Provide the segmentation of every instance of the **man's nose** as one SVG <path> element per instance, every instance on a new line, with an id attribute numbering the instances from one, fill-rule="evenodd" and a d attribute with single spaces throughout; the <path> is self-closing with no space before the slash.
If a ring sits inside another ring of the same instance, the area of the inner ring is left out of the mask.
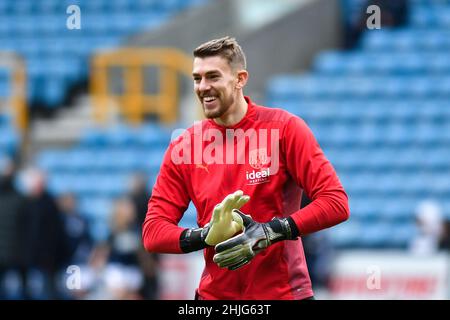
<path id="1" fill-rule="evenodd" d="M 210 85 L 209 84 L 206 80 L 207 79 L 202 79 L 199 84 L 198 88 L 200 92 L 206 91 L 210 89 Z"/>

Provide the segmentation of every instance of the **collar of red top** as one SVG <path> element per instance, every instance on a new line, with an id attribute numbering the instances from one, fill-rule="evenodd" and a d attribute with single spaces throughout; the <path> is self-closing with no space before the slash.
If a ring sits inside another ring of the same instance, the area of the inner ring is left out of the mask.
<path id="1" fill-rule="evenodd" d="M 212 119 L 208 119 L 209 123 L 214 126 L 221 129 L 232 129 L 241 128 L 246 126 L 254 121 L 256 112 L 255 111 L 254 104 L 248 96 L 243 96 L 246 101 L 248 106 L 247 111 L 245 115 L 239 122 L 234 125 L 230 126 L 225 126 L 218 124 Z"/>

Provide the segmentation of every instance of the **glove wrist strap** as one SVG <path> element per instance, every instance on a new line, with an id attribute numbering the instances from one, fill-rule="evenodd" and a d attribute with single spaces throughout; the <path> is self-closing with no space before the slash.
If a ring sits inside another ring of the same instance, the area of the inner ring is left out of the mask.
<path id="1" fill-rule="evenodd" d="M 291 220 L 290 216 L 289 218 L 281 218 L 283 219 L 276 218 L 267 223 L 268 227 L 270 228 L 269 237 L 270 242 L 273 243 L 283 240 L 292 240 L 298 238 L 298 230 L 296 227 L 294 222 L 288 221 Z"/>
<path id="2" fill-rule="evenodd" d="M 183 252 L 187 253 L 200 250 L 208 247 L 205 241 L 209 228 L 192 228 L 190 229 L 186 229 L 181 233 L 180 238 L 180 247 Z"/>

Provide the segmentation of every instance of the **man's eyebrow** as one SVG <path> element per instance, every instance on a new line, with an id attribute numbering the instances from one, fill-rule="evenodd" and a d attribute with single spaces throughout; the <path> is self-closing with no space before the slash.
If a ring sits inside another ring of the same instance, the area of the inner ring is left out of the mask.
<path id="1" fill-rule="evenodd" d="M 212 70 L 207 72 L 206 71 L 205 75 L 218 74 L 220 74 L 220 71 L 218 70 Z M 198 76 L 201 74 L 197 73 L 192 73 L 193 76 Z"/>

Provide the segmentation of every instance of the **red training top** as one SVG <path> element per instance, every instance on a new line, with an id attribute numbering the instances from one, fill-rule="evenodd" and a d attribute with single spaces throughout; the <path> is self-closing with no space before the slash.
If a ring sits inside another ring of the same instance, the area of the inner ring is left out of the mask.
<path id="1" fill-rule="evenodd" d="M 258 222 L 268 222 L 274 217 L 292 216 L 302 236 L 332 226 L 349 219 L 348 198 L 333 167 L 324 155 L 313 134 L 303 120 L 283 110 L 255 105 L 245 96 L 248 106 L 246 116 L 234 126 L 225 128 L 208 119 L 197 123 L 172 142 L 167 150 L 149 202 L 147 215 L 143 225 L 143 242 L 147 251 L 163 253 L 181 253 L 179 237 L 184 229 L 177 226 L 191 200 L 196 207 L 198 225 L 202 227 L 210 221 L 214 206 L 219 203 L 229 194 L 239 190 L 250 196 L 250 201 L 240 209 Z M 213 261 L 214 247 L 204 249 L 205 267 L 197 293 L 201 299 L 303 299 L 313 295 L 301 239 L 277 242 L 257 255 L 248 265 L 234 271 L 218 267 Z M 302 191 L 313 201 L 300 210 Z"/>

